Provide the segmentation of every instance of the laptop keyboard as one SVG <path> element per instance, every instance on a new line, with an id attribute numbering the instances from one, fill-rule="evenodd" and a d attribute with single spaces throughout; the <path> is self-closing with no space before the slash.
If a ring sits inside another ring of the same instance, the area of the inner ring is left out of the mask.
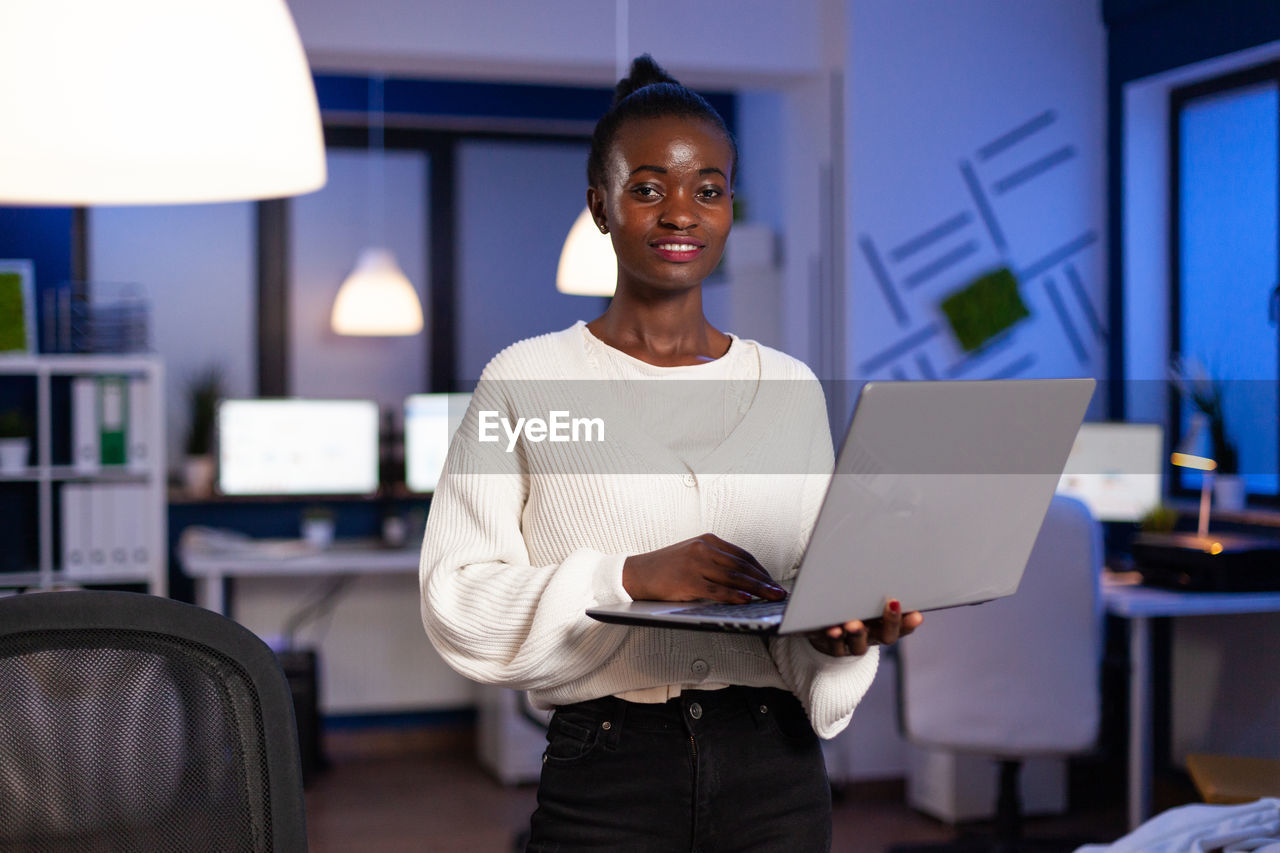
<path id="1" fill-rule="evenodd" d="M 781 615 L 785 609 L 786 601 L 757 601 L 744 604 L 713 603 L 681 608 L 670 612 L 675 614 L 714 618 L 737 618 L 758 619 Z"/>

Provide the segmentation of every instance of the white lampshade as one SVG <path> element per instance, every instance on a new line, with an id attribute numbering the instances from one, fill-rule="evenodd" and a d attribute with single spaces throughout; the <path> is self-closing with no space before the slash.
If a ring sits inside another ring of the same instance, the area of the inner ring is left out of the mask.
<path id="1" fill-rule="evenodd" d="M 288 196 L 319 189 L 326 180 L 323 139 L 314 86 L 298 34 L 284 0 L 3 0 L 0 4 L 0 31 L 4 38 L 0 66 L 0 203 L 28 205 L 155 204 L 225 201 Z"/>
<path id="2" fill-rule="evenodd" d="M 399 266 L 393 252 L 384 248 L 367 248 L 361 252 L 353 270 L 340 287 L 332 309 L 331 326 L 336 333 L 346 335 L 377 336 L 404 336 L 416 334 L 423 329 L 423 315 L 417 293 Z"/>
<path id="3" fill-rule="evenodd" d="M 563 293 L 578 295 L 612 296 L 616 288 L 617 262 L 610 238 L 601 232 L 591 216 L 589 209 L 584 207 L 569 231 L 559 259 L 556 281 L 556 289 Z"/>

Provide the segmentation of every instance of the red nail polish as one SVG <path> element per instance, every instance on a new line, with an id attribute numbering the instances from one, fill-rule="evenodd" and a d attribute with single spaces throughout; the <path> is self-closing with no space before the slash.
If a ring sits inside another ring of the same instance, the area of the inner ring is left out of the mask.
<path id="1" fill-rule="evenodd" d="M 889 608 L 891 612 L 896 613 L 900 612 L 901 606 L 899 600 L 891 600 L 889 603 Z"/>

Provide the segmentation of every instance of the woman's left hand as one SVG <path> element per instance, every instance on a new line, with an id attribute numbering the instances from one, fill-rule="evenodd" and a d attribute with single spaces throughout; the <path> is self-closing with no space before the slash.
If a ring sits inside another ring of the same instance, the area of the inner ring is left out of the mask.
<path id="1" fill-rule="evenodd" d="M 865 654 L 871 645 L 890 645 L 917 629 L 923 623 L 923 616 L 918 610 L 902 614 L 900 603 L 895 599 L 891 599 L 886 604 L 882 617 L 864 621 L 856 620 L 809 633 L 808 637 L 812 646 L 819 651 L 832 656 L 859 656 Z"/>

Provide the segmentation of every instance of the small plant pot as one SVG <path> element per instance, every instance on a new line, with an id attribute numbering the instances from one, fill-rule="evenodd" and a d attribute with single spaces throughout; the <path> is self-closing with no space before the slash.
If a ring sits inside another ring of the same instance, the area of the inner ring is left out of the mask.
<path id="1" fill-rule="evenodd" d="M 18 474 L 27 471 L 30 454 L 30 439 L 25 437 L 0 439 L 0 473 L 11 474 Z"/>
<path id="2" fill-rule="evenodd" d="M 216 468 L 214 458 L 210 455 L 194 455 L 185 457 L 183 469 L 183 484 L 188 495 L 199 498 L 212 496 L 215 479 Z"/>
<path id="3" fill-rule="evenodd" d="M 1245 508 L 1246 500 L 1246 486 L 1243 476 L 1238 474 L 1217 474 L 1213 486 L 1213 496 L 1216 509 L 1224 511 L 1240 511 Z"/>
<path id="4" fill-rule="evenodd" d="M 328 547 L 332 542 L 334 537 L 335 525 L 334 519 L 329 516 L 304 516 L 301 523 L 301 536 L 307 543 L 316 548 L 322 550 Z"/>

